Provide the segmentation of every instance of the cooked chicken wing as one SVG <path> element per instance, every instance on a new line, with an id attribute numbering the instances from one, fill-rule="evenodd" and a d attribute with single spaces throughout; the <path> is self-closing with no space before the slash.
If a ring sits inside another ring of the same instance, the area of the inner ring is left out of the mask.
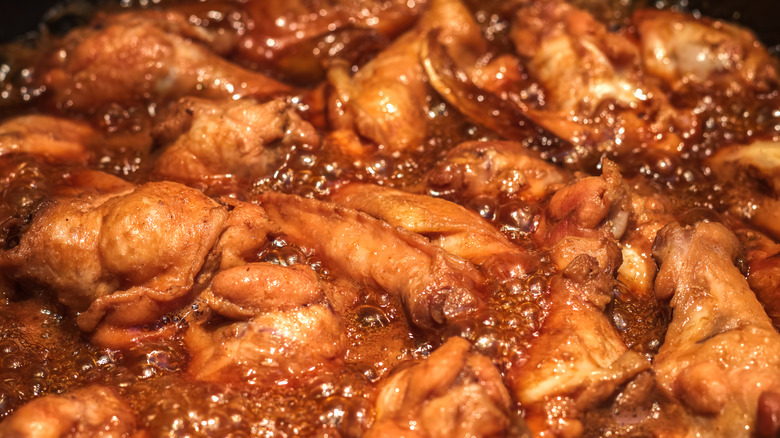
<path id="1" fill-rule="evenodd" d="M 432 245 L 420 236 L 391 226 L 367 215 L 330 203 L 275 193 L 265 193 L 258 198 L 270 217 L 293 242 L 312 251 L 333 269 L 369 287 L 378 287 L 399 297 L 411 322 L 420 328 L 429 329 L 439 326 L 481 308 L 484 278 L 471 264 Z"/>
<path id="2" fill-rule="evenodd" d="M 30 402 L 17 410 L 0 424 L 0 435 L 9 438 L 86 438 L 98 436 L 108 438 L 143 438 L 148 435 L 138 428 L 135 416 L 129 405 L 110 388 L 101 386 L 89 386 L 63 395 L 48 395 Z"/>
<path id="3" fill-rule="evenodd" d="M 95 130 L 86 123 L 80 122 L 70 119 L 64 119 L 42 115 L 30 115 L 16 118 L 6 121 L 0 125 L 0 155 L 5 155 L 13 153 L 23 153 L 38 156 L 46 160 L 58 162 L 86 163 L 90 155 L 90 147 L 97 137 Z"/>
<path id="4" fill-rule="evenodd" d="M 92 331 L 100 324 L 125 327 L 146 323 L 175 308 L 188 293 L 208 253 L 218 238 L 228 214 L 226 209 L 197 191 L 175 183 L 162 182 L 143 185 L 134 190 L 87 198 L 64 198 L 55 200 L 36 215 L 16 246 L 0 252 L 0 265 L 5 274 L 18 281 L 32 281 L 50 288 L 60 302 L 74 312 L 81 312 L 78 320 L 81 330 Z"/>
<path id="5" fill-rule="evenodd" d="M 163 16 L 162 24 L 158 16 L 136 15 L 131 14 L 110 17 L 90 28 L 77 29 L 66 36 L 58 50 L 54 50 L 44 69 L 43 83 L 51 92 L 49 96 L 58 107 L 86 112 L 112 104 L 127 105 L 142 104 L 148 99 L 174 99 L 191 94 L 207 97 L 260 97 L 290 91 L 289 87 L 262 75 L 233 65 L 198 43 L 187 38 L 186 32 L 177 33 L 164 23 L 171 19 L 179 26 L 190 27 L 193 34 L 204 30 L 187 22 L 186 18 L 171 12 Z"/>
<path id="6" fill-rule="evenodd" d="M 367 0 L 305 1 L 299 0 L 284 2 L 253 0 L 244 3 L 243 7 L 254 24 L 239 43 L 239 56 L 261 66 L 271 66 L 298 80 L 316 80 L 321 78 L 328 60 L 335 57 L 358 61 L 384 46 L 388 37 L 394 37 L 411 26 L 425 7 L 426 1 L 395 0 L 386 2 L 378 2 Z"/>
<path id="7" fill-rule="evenodd" d="M 462 338 L 451 338 L 426 359 L 393 375 L 383 384 L 376 402 L 377 417 L 375 423 L 366 436 L 374 438 L 385 437 L 495 437 L 521 433 L 518 426 L 514 424 L 510 413 L 511 399 L 498 371 L 489 359 L 477 353 L 470 353 L 471 344 Z"/>
<path id="8" fill-rule="evenodd" d="M 745 248 L 745 255 L 748 265 L 748 283 L 772 320 L 775 327 L 780 327 L 780 245 L 765 235 L 752 229 L 737 229 L 736 232 Z"/>
<path id="9" fill-rule="evenodd" d="M 578 434 L 582 432 L 578 418 L 583 410 L 590 408 L 612 394 L 619 386 L 649 366 L 647 360 L 627 347 L 604 313 L 604 309 L 611 299 L 621 255 L 608 222 L 610 207 L 617 197 L 617 169 L 608 165 L 603 176 L 585 178 L 557 192 L 550 201 L 545 220 L 558 223 L 541 227 L 540 231 L 549 230 L 542 238 L 551 246 L 550 260 L 559 273 L 550 280 L 548 315 L 540 328 L 538 337 L 533 340 L 525 358 L 511 368 L 508 373 L 509 385 L 518 401 L 529 409 L 528 418 L 529 427 L 536 433 Z M 562 228 L 568 230 L 564 235 L 559 234 Z"/>
<path id="10" fill-rule="evenodd" d="M 428 196 L 413 194 L 380 186 L 364 184 L 350 184 L 338 189 L 331 199 L 340 204 L 369 214 L 390 224 L 428 237 L 432 243 L 441 247 L 446 251 L 483 267 L 490 276 L 498 281 L 517 278 L 530 272 L 537 263 L 537 259 L 523 249 L 513 244 L 499 231 L 477 214 L 452 202 Z"/>
<path id="11" fill-rule="evenodd" d="M 532 106 L 536 103 L 513 99 L 525 108 L 524 114 L 536 123 L 575 145 L 583 144 L 593 148 L 621 151 L 639 146 L 662 149 L 673 153 L 681 146 L 681 140 L 674 132 L 678 125 L 684 129 L 690 116 L 681 115 L 670 106 L 663 93 L 642 79 L 641 62 L 638 47 L 623 35 L 608 32 L 605 26 L 597 21 L 589 14 L 565 2 L 556 0 L 546 0 L 531 3 L 515 12 L 511 39 L 529 72 L 544 88 L 543 105 L 537 109 Z M 608 105 L 612 105 L 603 117 L 599 117 L 599 111 Z"/>
<path id="12" fill-rule="evenodd" d="M 192 357 L 190 372 L 198 380 L 232 383 L 270 384 L 289 381 L 319 371 L 331 364 L 338 364 L 346 348 L 346 334 L 340 319 L 327 305 L 315 304 L 287 311 L 274 311 L 260 314 L 245 322 L 238 322 L 219 328 L 212 332 L 199 327 L 192 328 L 186 335 L 186 342 Z"/>
<path id="13" fill-rule="evenodd" d="M 424 71 L 419 58 L 421 38 L 433 29 L 440 29 L 439 40 L 445 42 L 460 54 L 465 54 L 474 46 L 485 49 L 478 26 L 464 5 L 458 0 L 432 0 L 428 9 L 414 28 L 398 38 L 395 42 L 357 72 L 353 78 L 349 77 L 349 64 L 335 65 L 327 75 L 336 92 L 336 100 L 331 103 L 330 114 L 331 123 L 338 128 L 354 128 L 361 135 L 391 151 L 414 150 L 422 147 L 427 134 L 428 121 L 426 96 L 428 92 Z"/>
<path id="14" fill-rule="evenodd" d="M 670 397 L 688 406 L 694 415 L 690 425 L 691 431 L 726 436 L 750 436 L 756 429 L 759 401 L 763 394 L 777 393 L 780 388 L 780 337 L 734 262 L 740 251 L 740 245 L 735 235 L 720 223 L 699 222 L 685 227 L 673 222 L 660 231 L 653 251 L 661 267 L 655 285 L 658 298 L 671 298 L 673 314 L 663 345 L 654 360 L 653 367 L 659 387 Z"/>
<path id="15" fill-rule="evenodd" d="M 287 311 L 316 301 L 322 297 L 322 286 L 318 284 L 315 272 L 309 267 L 302 265 L 282 266 L 269 263 L 251 263 L 244 266 L 239 266 L 218 272 L 212 280 L 211 290 L 207 293 L 205 299 L 209 307 L 220 314 L 233 319 L 248 319 L 264 311 L 276 310 Z"/>
<path id="16" fill-rule="evenodd" d="M 500 141 L 480 142 L 462 143 L 450 151 L 428 174 L 429 191 L 441 196 L 453 195 L 458 198 L 472 200 L 483 197 L 499 200 L 518 199 L 531 203 L 538 202 L 561 187 L 571 179 L 571 175 L 559 167 L 546 162 L 527 149 L 520 143 Z"/>
<path id="17" fill-rule="evenodd" d="M 632 187 L 628 188 L 622 201 L 623 210 L 614 216 L 613 231 L 620 239 L 622 262 L 618 272 L 618 278 L 629 290 L 635 299 L 656 301 L 653 297 L 653 282 L 658 268 L 652 255 L 652 246 L 658 231 L 674 219 L 671 206 L 668 198 L 662 196 L 646 185 L 640 180 L 634 180 Z"/>
<path id="18" fill-rule="evenodd" d="M 109 155 L 126 152 L 139 155 L 147 154 L 153 141 L 147 130 L 142 127 L 133 132 L 120 131 L 116 132 L 102 131 L 83 121 L 71 118 L 66 118 L 40 114 L 31 114 L 10 119 L 0 124 L 0 156 L 11 154 L 27 154 L 51 163 L 78 165 L 86 165 L 97 162 Z"/>
<path id="19" fill-rule="evenodd" d="M 214 328 L 205 325 L 192 327 L 185 338 L 193 359 L 189 370 L 196 379 L 208 381 L 266 383 L 299 378 L 338 360 L 344 353 L 346 346 L 346 333 L 339 316 L 325 303 L 324 286 L 310 267 L 302 265 L 282 266 L 265 263 L 252 263 L 219 272 L 214 278 L 211 287 L 202 298 L 212 310 L 226 317 L 245 321 Z"/>
<path id="20" fill-rule="evenodd" d="M 183 182 L 206 179 L 216 176 L 232 176 L 242 179 L 247 179 L 268 176 L 279 167 L 286 154 L 295 146 L 311 149 L 318 148 L 320 140 L 314 128 L 298 116 L 290 105 L 281 100 L 274 100 L 263 104 L 248 100 L 214 102 L 195 98 L 183 98 L 169 117 L 155 129 L 159 141 L 170 144 L 155 162 L 155 172 L 164 177 Z"/>
<path id="21" fill-rule="evenodd" d="M 258 253 L 267 242 L 269 235 L 278 232 L 278 228 L 270 221 L 265 211 L 255 204 L 223 198 L 221 201 L 229 206 L 230 210 L 228 219 L 223 225 L 223 229 L 216 244 L 212 249 L 207 263 L 214 265 L 209 268 L 214 271 L 221 270 L 227 270 L 234 267 L 242 266 L 256 258 Z"/>
<path id="22" fill-rule="evenodd" d="M 644 67 L 647 72 L 662 79 L 671 89 L 684 92 L 694 87 L 718 88 L 734 88 L 734 93 L 743 88 L 767 90 L 778 85 L 779 62 L 763 48 L 751 32 L 736 25 L 714 20 L 695 18 L 691 15 L 668 11 L 644 9 L 637 12 L 632 19 L 640 39 Z"/>
<path id="23" fill-rule="evenodd" d="M 777 172 L 780 167 L 780 142 L 768 140 L 758 140 L 749 144 L 736 144 L 719 149 L 707 162 L 714 174 L 723 185 L 730 189 L 724 196 L 724 200 L 733 212 L 765 230 L 775 238 L 780 238 L 780 177 Z"/>

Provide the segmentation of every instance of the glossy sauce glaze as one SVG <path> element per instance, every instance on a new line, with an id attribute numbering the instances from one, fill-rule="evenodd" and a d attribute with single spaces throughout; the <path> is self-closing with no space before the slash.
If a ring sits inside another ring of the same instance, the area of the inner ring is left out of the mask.
<path id="1" fill-rule="evenodd" d="M 3 46 L 0 68 L 0 436 L 31 436 L 40 423 L 57 436 L 243 436 L 689 436 L 774 436 L 780 428 L 780 362 L 777 200 L 778 135 L 780 126 L 778 63 L 748 31 L 732 24 L 668 10 L 650 10 L 608 2 L 521 1 L 499 2 L 346 0 L 273 2 L 175 1 L 107 8 L 77 27 L 43 32 L 37 41 Z"/>

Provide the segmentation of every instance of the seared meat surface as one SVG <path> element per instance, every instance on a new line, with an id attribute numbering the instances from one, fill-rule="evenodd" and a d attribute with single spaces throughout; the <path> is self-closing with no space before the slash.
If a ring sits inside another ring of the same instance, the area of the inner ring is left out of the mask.
<path id="1" fill-rule="evenodd" d="M 559 0 L 387 0 L 177 0 L 104 5 L 81 26 L 0 47 L 0 437 L 316 436 L 321 437 L 564 437 L 777 436 L 780 426 L 780 179 L 780 64 L 746 28 L 674 9 L 648 9 L 638 2 Z"/>

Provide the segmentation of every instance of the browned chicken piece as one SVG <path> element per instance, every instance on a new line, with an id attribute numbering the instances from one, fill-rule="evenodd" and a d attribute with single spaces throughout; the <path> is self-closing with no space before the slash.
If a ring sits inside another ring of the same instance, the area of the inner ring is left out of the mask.
<path id="1" fill-rule="evenodd" d="M 210 288 L 202 298 L 212 310 L 226 317 L 243 321 L 211 328 L 208 324 L 191 328 L 185 338 L 192 357 L 190 372 L 197 380 L 231 382 L 268 383 L 286 381 L 317 372 L 329 364 L 338 363 L 346 348 L 346 333 L 341 320 L 325 301 L 324 286 L 310 267 L 301 265 L 285 267 L 268 263 L 252 263 L 219 272 L 214 278 Z"/>
<path id="2" fill-rule="evenodd" d="M 583 411 L 592 408 L 615 392 L 619 386 L 650 366 L 647 360 L 627 347 L 604 313 L 605 308 L 612 298 L 617 270 L 621 262 L 620 248 L 614 238 L 609 218 L 610 208 L 620 197 L 620 176 L 615 166 L 606 161 L 604 176 L 585 178 L 557 192 L 550 201 L 545 220 L 551 223 L 541 227 L 539 239 L 551 247 L 550 260 L 558 273 L 550 280 L 547 316 L 524 358 L 510 368 L 507 379 L 515 397 L 528 411 L 527 419 L 529 427 L 536 434 L 551 433 L 575 436 L 581 433 L 582 425 L 579 420 Z"/>
<path id="3" fill-rule="evenodd" d="M 28 154 L 52 163 L 86 165 L 100 160 L 104 155 L 98 155 L 101 150 L 111 152 L 124 150 L 142 153 L 148 152 L 152 141 L 147 131 L 142 129 L 136 132 L 121 132 L 113 133 L 101 132 L 85 122 L 70 118 L 65 118 L 39 114 L 33 114 L 9 119 L 0 125 L 0 156 L 11 154 Z"/>
<path id="4" fill-rule="evenodd" d="M 190 182 L 218 177 L 231 176 L 241 179 L 248 179 L 271 175 L 279 166 L 292 147 L 315 150 L 319 145 L 320 139 L 312 126 L 297 115 L 291 105 L 281 100 L 273 100 L 263 104 L 248 100 L 214 102 L 196 98 L 183 98 L 169 117 L 155 129 L 159 141 L 171 143 L 155 161 L 155 172 L 166 178 L 183 182 Z"/>
<path id="5" fill-rule="evenodd" d="M 230 383 L 281 384 L 321 371 L 330 365 L 338 365 L 347 347 L 345 331 L 340 319 L 331 308 L 323 304 L 314 304 L 288 311 L 273 311 L 260 314 L 247 321 L 230 324 L 212 331 L 199 327 L 191 328 L 185 337 L 186 343 L 192 357 L 189 370 L 196 380 Z"/>
<path id="6" fill-rule="evenodd" d="M 538 204 L 572 180 L 573 176 L 565 170 L 544 161 L 518 143 L 500 141 L 463 143 L 454 149 L 428 174 L 428 192 L 448 198 L 463 200 L 478 208 L 483 208 L 482 201 L 496 211 L 510 204 L 506 201 L 520 200 L 523 206 Z M 615 238 L 619 239 L 623 259 L 618 272 L 618 279 L 626 285 L 636 297 L 652 299 L 652 283 L 655 276 L 656 266 L 651 249 L 656 232 L 672 219 L 667 199 L 659 195 L 639 180 L 634 180 L 632 189 L 612 190 L 609 215 L 610 227 Z M 521 219 L 524 230 L 533 231 L 533 217 Z M 585 207 L 601 205 L 599 200 L 592 203 L 583 203 Z M 604 164 L 615 173 L 614 164 Z M 623 185 L 622 181 L 615 181 L 612 185 Z M 557 198 L 559 203 L 563 198 L 562 193 Z M 492 207 L 497 201 L 499 207 Z M 618 174 L 614 179 L 621 180 Z"/>
<path id="7" fill-rule="evenodd" d="M 0 248 L 8 249 L 17 245 L 19 239 L 28 226 L 32 217 L 48 204 L 47 200 L 52 197 L 59 198 L 79 197 L 83 198 L 96 199 L 132 191 L 135 186 L 119 177 L 103 172 L 84 167 L 58 163 L 46 164 L 26 154 L 19 156 L 0 157 L 0 172 L 3 176 L 0 186 L 5 194 L 20 192 L 15 195 L 5 197 L 0 204 L 0 210 L 6 217 L 0 226 Z M 30 175 L 34 175 L 33 184 L 29 179 Z"/>
<path id="8" fill-rule="evenodd" d="M 428 438 L 447 437 L 490 437 L 511 436 L 520 432 L 512 420 L 511 409 L 512 401 L 497 369 L 488 358 L 477 353 L 470 352 L 471 344 L 464 339 L 452 337 L 426 359 L 391 376 L 381 387 L 376 403 L 377 418 L 375 423 L 366 436 L 371 438 L 410 437 Z"/>
<path id="9" fill-rule="evenodd" d="M 583 177 L 557 191 L 550 199 L 545 213 L 540 219 L 540 223 L 532 238 L 541 248 L 551 248 L 559 241 L 569 236 L 600 239 L 604 236 L 619 238 L 625 230 L 627 213 L 625 205 L 626 189 L 618 165 L 608 160 L 602 160 L 602 177 Z"/>
<path id="10" fill-rule="evenodd" d="M 287 311 L 316 301 L 322 297 L 322 286 L 318 284 L 316 274 L 310 267 L 303 265 L 282 266 L 269 263 L 252 263 L 218 272 L 213 278 L 211 288 L 203 298 L 211 309 L 223 316 L 234 319 L 248 319 L 262 312 L 274 310 Z"/>
<path id="11" fill-rule="evenodd" d="M 764 230 L 776 239 L 780 239 L 780 168 L 780 142 L 769 140 L 758 140 L 748 144 L 736 144 L 721 148 L 706 161 L 721 184 L 728 188 L 724 197 L 732 212 Z"/>
<path id="12" fill-rule="evenodd" d="M 546 0 L 530 3 L 516 12 L 513 21 L 512 38 L 519 55 L 526 60 L 525 65 L 534 76 L 545 86 L 546 108 L 552 111 L 563 112 L 575 110 L 591 113 L 603 100 L 612 99 L 623 105 L 640 104 L 643 98 L 634 94 L 640 89 L 637 50 L 629 41 L 619 35 L 609 33 L 604 25 L 595 20 L 588 12 L 581 10 L 566 2 L 555 0 Z M 616 64 L 614 60 L 622 60 L 623 64 Z"/>
<path id="13" fill-rule="evenodd" d="M 429 238 L 431 242 L 448 252 L 483 267 L 487 274 L 498 281 L 521 277 L 531 271 L 539 263 L 536 258 L 511 242 L 499 231 L 476 213 L 449 201 L 428 196 L 409 193 L 381 186 L 354 183 L 339 188 L 330 198 L 337 203 L 367 213 L 392 225 L 397 226 Z"/>
<path id="14" fill-rule="evenodd" d="M 215 243 L 228 216 L 226 209 L 196 190 L 174 183 L 147 183 L 134 190 L 93 197 L 55 199 L 36 214 L 16 246 L 0 252 L 0 267 L 5 274 L 16 280 L 41 284 L 52 290 L 58 300 L 74 312 L 80 312 L 77 323 L 83 331 L 93 331 L 99 325 L 129 327 L 150 322 L 176 308 L 187 295 L 209 251 Z"/>
<path id="15" fill-rule="evenodd" d="M 321 201 L 276 193 L 267 193 L 259 196 L 259 201 L 270 217 L 289 238 L 293 242 L 317 255 L 329 267 L 353 280 L 372 288 L 380 288 L 399 298 L 412 324 L 424 329 L 432 329 L 484 307 L 482 287 L 486 281 L 473 265 L 431 244 L 423 237 L 395 227 L 352 209 Z"/>
<path id="16" fill-rule="evenodd" d="M 663 345 L 654 360 L 653 368 L 658 386 L 669 397 L 687 406 L 691 410 L 690 435 L 698 434 L 739 437 L 754 435 L 758 422 L 767 420 L 759 418 L 759 400 L 769 395 L 774 399 L 780 390 L 780 337 L 744 277 L 734 263 L 740 252 L 739 240 L 722 224 L 711 222 L 700 222 L 684 227 L 674 222 L 660 231 L 653 251 L 661 266 L 654 286 L 659 299 L 671 299 L 673 314 Z"/>
<path id="17" fill-rule="evenodd" d="M 440 29 L 439 40 L 444 42 L 457 53 L 464 54 L 474 51 L 481 54 L 485 45 L 478 26 L 465 6 L 458 0 L 431 0 L 429 8 L 422 16 L 415 27 L 400 37 L 350 78 L 348 64 L 333 65 L 328 74 L 329 79 L 335 90 L 335 99 L 329 106 L 329 118 L 336 128 L 353 128 L 362 136 L 390 151 L 415 150 L 422 147 L 427 134 L 428 119 L 427 108 L 427 96 L 429 92 L 423 67 L 419 59 L 422 37 L 434 29 Z"/>
<path id="18" fill-rule="evenodd" d="M 543 105 L 537 109 L 538 102 L 524 102 L 517 95 L 511 98 L 524 109 L 525 115 L 539 125 L 573 144 L 608 150 L 630 150 L 639 146 L 659 148 L 674 154 L 682 141 L 674 132 L 677 126 L 685 128 L 689 117 L 672 109 L 662 92 L 642 80 L 640 50 L 631 40 L 620 34 L 611 33 L 588 13 L 560 0 L 545 0 L 531 3 L 515 12 L 511 37 L 531 77 L 539 82 L 544 90 Z M 614 106 L 607 116 L 598 117 L 608 103 Z"/>
<path id="19" fill-rule="evenodd" d="M 96 140 L 97 134 L 89 124 L 71 119 L 66 119 L 43 115 L 29 115 L 11 119 L 0 124 L 0 156 L 15 153 L 22 153 L 36 156 L 48 161 L 70 163 L 88 163 L 92 143 Z"/>
<path id="20" fill-rule="evenodd" d="M 752 229 L 737 229 L 736 232 L 745 249 L 745 255 L 748 265 L 748 274 L 747 279 L 751 289 L 755 292 L 756 296 L 761 303 L 776 327 L 780 327 L 780 245 L 765 235 Z"/>
<path id="21" fill-rule="evenodd" d="M 48 395 L 31 401 L 14 412 L 11 416 L 0 422 L 0 436 L 7 438 L 85 438 L 94 437 L 117 438 L 144 438 L 149 436 L 138 428 L 135 416 L 131 408 L 114 390 L 107 387 L 93 385 L 61 395 Z"/>
<path id="22" fill-rule="evenodd" d="M 358 61 L 385 45 L 388 38 L 392 38 L 410 27 L 425 8 L 426 0 L 411 1 L 401 0 L 378 2 L 367 0 L 304 1 L 298 0 L 283 2 L 254 0 L 245 2 L 243 6 L 252 22 L 252 26 L 237 46 L 239 56 L 261 66 L 270 66 L 298 80 L 321 80 L 327 60 L 335 57 Z"/>
<path id="23" fill-rule="evenodd" d="M 736 93 L 745 88 L 767 91 L 778 86 L 778 61 L 768 53 L 751 32 L 739 26 L 716 20 L 694 18 L 690 14 L 647 9 L 636 12 L 632 20 L 639 36 L 644 67 L 647 72 L 663 80 L 672 90 L 684 92 L 697 87 L 708 89 L 722 87 Z"/>
<path id="24" fill-rule="evenodd" d="M 427 182 L 429 187 L 428 191 L 440 196 L 471 200 L 479 198 L 490 198 L 498 200 L 518 199 L 528 203 L 535 203 L 543 199 L 570 181 L 572 176 L 561 168 L 546 162 L 519 143 L 504 141 L 475 141 L 460 144 L 449 152 L 428 174 Z"/>
<path id="25" fill-rule="evenodd" d="M 191 32 L 176 33 L 168 30 L 161 20 L 143 15 L 122 15 L 106 19 L 104 23 L 88 28 L 80 28 L 68 34 L 61 43 L 61 48 L 53 50 L 44 68 L 42 82 L 50 92 L 49 97 L 58 107 L 87 112 L 111 105 L 124 105 L 143 104 L 149 99 L 158 100 L 174 99 L 187 95 L 196 95 L 204 97 L 259 97 L 288 92 L 290 88 L 276 81 L 228 62 L 200 44 L 187 38 L 187 33 L 197 33 L 203 30 L 191 24 L 180 24 L 184 18 L 171 11 L 165 16 L 165 20 L 174 20 L 176 24 L 193 28 Z"/>

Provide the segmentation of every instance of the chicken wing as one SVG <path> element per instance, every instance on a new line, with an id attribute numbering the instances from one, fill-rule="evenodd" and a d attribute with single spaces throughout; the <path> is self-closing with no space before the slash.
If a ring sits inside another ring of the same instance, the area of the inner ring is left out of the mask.
<path id="1" fill-rule="evenodd" d="M 308 149 L 318 148 L 320 140 L 314 128 L 298 116 L 290 105 L 281 100 L 274 100 L 263 104 L 248 100 L 215 102 L 194 98 L 183 98 L 169 117 L 155 129 L 159 142 L 171 143 L 155 161 L 155 172 L 165 178 L 185 182 L 223 176 L 232 176 L 243 180 L 268 176 L 279 167 L 291 148 L 296 146 Z"/>
<path id="2" fill-rule="evenodd" d="M 377 418 L 375 423 L 365 436 L 373 438 L 406 436 L 423 438 L 452 437 L 493 437 L 522 434 L 522 426 L 513 422 L 511 411 L 511 399 L 498 371 L 489 359 L 477 353 L 470 352 L 471 344 L 462 338 L 451 338 L 426 359 L 393 375 L 383 384 L 376 401 Z"/>
<path id="3" fill-rule="evenodd" d="M 147 323 L 177 307 L 187 295 L 210 250 L 214 245 L 228 216 L 226 209 L 196 190 L 174 183 L 160 182 L 143 185 L 134 190 L 90 198 L 65 198 L 54 200 L 34 217 L 15 247 L 5 249 L 0 255 L 0 265 L 5 274 L 18 281 L 32 281 L 51 289 L 59 301 L 75 312 L 79 312 L 78 324 L 83 331 L 93 331 L 99 324 L 126 327 Z"/>
<path id="4" fill-rule="evenodd" d="M 86 123 L 42 115 L 30 115 L 9 120 L 0 125 L 0 156 L 15 153 L 21 153 L 33 155 L 54 162 L 86 163 L 90 156 L 90 147 L 97 138 L 95 130 Z"/>
<path id="5" fill-rule="evenodd" d="M 730 189 L 724 197 L 724 201 L 733 212 L 765 230 L 775 238 L 780 238 L 780 178 L 777 173 L 780 166 L 780 142 L 768 140 L 758 140 L 748 144 L 732 144 L 717 151 L 706 163 L 711 167 L 714 174 L 722 184 Z"/>
<path id="6" fill-rule="evenodd" d="M 472 46 L 484 48 L 484 43 L 476 23 L 460 0 L 432 0 L 428 10 L 424 13 L 415 27 L 400 37 L 395 42 L 357 72 L 354 77 L 349 77 L 349 65 L 335 65 L 327 75 L 335 90 L 336 100 L 331 103 L 330 114 L 331 123 L 338 128 L 354 128 L 359 134 L 390 151 L 415 150 L 422 147 L 427 134 L 428 121 L 426 97 L 428 93 L 424 71 L 419 58 L 420 54 L 421 37 L 434 29 L 441 29 L 439 39 L 462 50 L 458 53 L 467 53 Z"/>
<path id="7" fill-rule="evenodd" d="M 594 19 L 590 14 L 562 1 L 546 0 L 527 4 L 515 13 L 511 35 L 517 51 L 532 77 L 544 87 L 543 105 L 512 98 L 523 108 L 526 116 L 541 126 L 573 144 L 612 151 L 625 151 L 638 146 L 664 150 L 675 154 L 682 141 L 675 132 L 685 128 L 692 115 L 685 115 L 671 107 L 662 91 L 642 79 L 641 60 L 638 47 L 629 39 L 622 35 L 608 32 L 605 26 Z M 609 104 L 612 108 L 599 117 L 599 111 Z"/>
<path id="8" fill-rule="evenodd" d="M 546 162 L 527 149 L 520 143 L 504 141 L 464 142 L 448 153 L 428 174 L 427 181 L 430 192 L 435 195 L 470 200 L 481 198 L 500 200 L 518 199 L 528 203 L 535 203 L 542 200 L 568 182 L 572 177 L 569 173 L 559 167 Z"/>
<path id="9" fill-rule="evenodd" d="M 749 436 L 756 430 L 759 400 L 765 394 L 776 394 L 780 388 L 780 337 L 734 262 L 740 251 L 739 242 L 734 234 L 721 224 L 713 222 L 700 222 L 685 227 L 673 222 L 660 231 L 653 251 L 661 266 L 656 281 L 656 293 L 661 299 L 670 298 L 673 314 L 664 342 L 654 360 L 653 367 L 657 383 L 664 393 L 687 406 L 693 414 L 690 427 L 692 432 L 707 433 L 723 436 Z"/>
<path id="10" fill-rule="evenodd" d="M 336 57 L 356 61 L 373 54 L 374 51 L 385 46 L 389 37 L 394 37 L 412 25 L 425 8 L 427 1 L 394 0 L 387 2 L 377 2 L 366 0 L 306 1 L 271 2 L 262 0 L 246 1 L 243 6 L 253 24 L 238 44 L 238 53 L 240 57 L 260 66 L 271 68 L 297 80 L 316 80 L 321 78 L 328 60 Z"/>
<path id="11" fill-rule="evenodd" d="M 769 89 L 778 85 L 778 62 L 758 42 L 751 32 L 736 25 L 714 20 L 695 18 L 689 15 L 670 11 L 644 9 L 637 12 L 632 19 L 640 39 L 644 67 L 647 72 L 662 79 L 671 89 L 683 92 L 693 87 Z"/>
<path id="12" fill-rule="evenodd" d="M 179 26 L 190 27 L 193 33 L 203 32 L 174 11 L 163 16 L 163 24 L 158 16 L 136 15 L 122 15 L 111 17 L 88 28 L 79 29 L 68 34 L 43 67 L 42 83 L 51 91 L 49 97 L 55 105 L 61 108 L 87 112 L 113 104 L 125 105 L 142 104 L 148 99 L 173 99 L 192 94 L 204 97 L 258 97 L 288 92 L 290 88 L 276 81 L 228 62 L 202 45 L 171 29 L 164 23 L 170 19 Z"/>
<path id="13" fill-rule="evenodd" d="M 780 245 L 765 235 L 752 229 L 747 228 L 734 230 L 745 248 L 745 255 L 748 265 L 748 283 L 772 320 L 775 327 L 780 327 Z"/>
<path id="14" fill-rule="evenodd" d="M 424 329 L 432 329 L 481 308 L 484 304 L 482 298 L 485 279 L 470 263 L 447 253 L 418 235 L 392 227 L 386 223 L 356 211 L 325 202 L 276 193 L 264 193 L 258 198 L 271 219 L 291 240 L 315 253 L 331 267 L 352 279 L 370 287 L 378 287 L 400 298 L 408 317 L 413 324 Z"/>
<path id="15" fill-rule="evenodd" d="M 63 395 L 48 395 L 30 402 L 17 410 L 0 424 L 0 435 L 10 438 L 83 438 L 98 436 L 109 438 L 144 438 L 149 436 L 139 428 L 131 407 L 110 388 L 95 385 L 86 387 Z"/>
<path id="16" fill-rule="evenodd" d="M 187 332 L 186 340 L 191 356 L 190 373 L 198 380 L 229 382 L 270 383 L 298 379 L 339 361 L 346 349 L 346 332 L 340 319 L 325 301 L 324 286 L 310 267 L 301 265 L 285 267 L 268 263 L 252 263 L 218 272 L 202 300 L 214 311 L 223 316 L 240 321 L 223 326 L 196 325 Z"/>
<path id="17" fill-rule="evenodd" d="M 499 231 L 477 214 L 452 202 L 423 195 L 418 195 L 380 186 L 361 184 L 350 184 L 339 188 L 330 198 L 340 204 L 369 214 L 388 223 L 427 237 L 436 245 L 448 252 L 483 267 L 487 274 L 498 281 L 521 277 L 531 271 L 537 263 L 536 258 L 511 242 Z"/>
<path id="18" fill-rule="evenodd" d="M 541 243 L 551 246 L 550 259 L 557 272 L 550 281 L 547 314 L 536 338 L 532 341 L 526 357 L 514 364 L 507 374 L 509 385 L 518 401 L 529 410 L 527 419 L 530 429 L 538 434 L 548 432 L 577 435 L 581 433 L 580 414 L 611 395 L 619 386 L 649 367 L 649 362 L 636 352 L 629 350 L 604 313 L 605 306 L 611 301 L 617 270 L 621 261 L 620 249 L 611 232 L 608 219 L 611 205 L 617 199 L 616 169 L 608 164 L 604 176 L 585 178 L 555 193 L 548 206 L 545 220 L 557 223 L 539 227 Z"/>

